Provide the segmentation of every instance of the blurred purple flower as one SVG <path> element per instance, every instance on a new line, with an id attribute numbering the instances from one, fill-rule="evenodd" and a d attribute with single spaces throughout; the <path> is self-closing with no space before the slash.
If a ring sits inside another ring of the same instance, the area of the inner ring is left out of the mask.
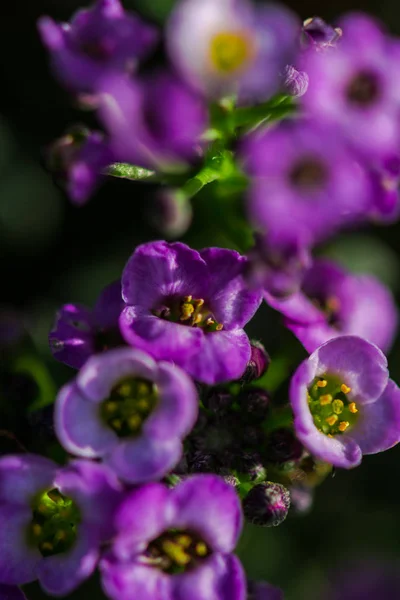
<path id="1" fill-rule="evenodd" d="M 215 600 L 245 600 L 245 577 L 239 560 L 232 554 L 242 527 L 242 518 L 239 499 L 234 488 L 215 475 L 200 475 L 189 477 L 172 489 L 157 483 L 145 485 L 131 492 L 121 505 L 116 516 L 117 535 L 112 545 L 111 554 L 102 560 L 101 567 L 103 587 L 107 595 L 114 600 L 128 600 L 135 597 L 144 600 L 201 600 L 208 598 Z"/>
<path id="2" fill-rule="evenodd" d="M 153 27 L 142 22 L 140 18 L 130 13 L 125 12 L 119 0 L 98 0 L 91 8 L 80 10 L 75 14 L 70 23 L 57 23 L 47 16 L 38 20 L 38 27 L 43 43 L 50 52 L 53 70 L 57 78 L 70 90 L 75 93 L 95 93 L 98 81 L 105 73 L 114 72 L 129 73 L 135 70 L 138 61 L 147 55 L 154 46 L 157 38 L 157 33 Z"/>
<path id="3" fill-rule="evenodd" d="M 163 362 L 157 363 L 149 356 L 143 352 L 129 348 L 111 350 L 89 359 L 79 373 L 75 381 L 63 387 L 57 397 L 55 407 L 55 429 L 61 443 L 68 452 L 86 458 L 100 458 L 115 471 L 120 478 L 130 483 L 140 483 L 154 480 L 163 476 L 179 462 L 182 452 L 182 440 L 192 428 L 197 418 L 198 406 L 196 389 L 190 378 L 180 369 L 172 364 Z"/>
<path id="4" fill-rule="evenodd" d="M 22 455 L 9 455 L 0 459 L 0 519 L 2 526 L 0 541 L 0 582 L 10 585 L 23 585 L 37 579 L 48 595 L 66 595 L 92 574 L 98 562 L 101 544 L 108 540 L 113 533 L 112 515 L 121 498 L 121 487 L 113 473 L 101 465 L 85 461 L 76 461 L 62 468 L 42 456 L 26 454 Z"/>
<path id="5" fill-rule="evenodd" d="M 294 416 L 294 426 L 298 439 L 312 455 L 337 467 L 352 468 L 359 465 L 363 454 L 374 454 L 388 449 L 400 441 L 400 388 L 389 378 L 386 358 L 378 347 L 356 336 L 343 336 L 326 342 L 298 367 L 292 379 L 290 387 L 290 398 Z"/>
<path id="6" fill-rule="evenodd" d="M 184 369 L 195 379 L 204 383 L 211 384 L 237 379 L 243 374 L 251 354 L 249 339 L 243 329 L 259 307 L 261 296 L 260 292 L 248 290 L 242 274 L 248 260 L 233 250 L 218 248 L 208 248 L 198 252 L 179 242 L 169 244 L 161 241 L 141 245 L 135 251 L 125 267 L 122 278 L 122 294 L 127 306 L 121 314 L 120 322 L 121 330 L 127 342 L 133 346 L 144 350 L 159 360 L 170 360 Z"/>
<path id="7" fill-rule="evenodd" d="M 280 75 L 285 65 L 291 63 L 297 50 L 300 27 L 297 17 L 286 8 L 276 5 L 254 7 L 245 0 L 182 0 L 174 11 L 167 26 L 167 45 L 172 61 L 182 76 L 197 89 L 214 98 L 235 94 L 242 100 L 263 100 L 277 92 L 280 84 Z"/>
<path id="8" fill-rule="evenodd" d="M 264 297 L 268 304 L 283 314 L 285 318 L 285 324 L 300 340 L 308 352 L 312 352 L 325 342 L 340 335 L 349 334 L 360 336 L 380 347 L 384 352 L 388 351 L 396 334 L 398 319 L 398 312 L 390 290 L 371 275 L 356 275 L 348 272 L 332 261 L 319 259 L 305 273 L 300 291 L 287 298 L 279 299 L 266 292 Z"/>
<path id="9" fill-rule="evenodd" d="M 370 197 L 370 186 L 365 172 L 348 150 L 341 136 L 328 127 L 304 119 L 299 121 L 286 122 L 248 138 L 243 145 L 242 156 L 245 168 L 252 178 L 249 194 L 248 211 L 251 222 L 268 233 L 270 245 L 295 244 L 309 246 L 330 236 L 342 226 L 360 218 L 367 210 Z"/>
<path id="10" fill-rule="evenodd" d="M 118 160 L 151 168 L 155 167 L 167 170 L 180 170 L 190 161 L 201 155 L 200 138 L 207 126 L 207 111 L 203 101 L 173 75 L 162 72 L 141 81 L 131 81 L 121 76 L 113 75 L 104 78 L 99 85 L 100 100 L 99 109 L 100 118 L 109 134 L 111 146 Z"/>
<path id="11" fill-rule="evenodd" d="M 342 30 L 338 27 L 335 28 L 328 24 L 320 17 L 314 17 L 307 19 L 303 22 L 302 37 L 303 46 L 319 51 L 328 49 L 336 46 L 337 42 L 341 39 L 342 34 Z"/>
<path id="12" fill-rule="evenodd" d="M 117 346 L 125 345 L 119 330 L 118 320 L 124 305 L 121 295 L 121 282 L 117 280 L 103 289 L 92 311 L 81 304 L 69 304 L 63 305 L 56 315 L 56 319 L 49 335 L 49 342 L 54 358 L 74 368 L 79 369 L 91 355 L 96 354 Z"/>
<path id="13" fill-rule="evenodd" d="M 278 588 L 266 582 L 250 581 L 248 584 L 248 593 L 247 600 L 284 600 L 283 592 Z"/>

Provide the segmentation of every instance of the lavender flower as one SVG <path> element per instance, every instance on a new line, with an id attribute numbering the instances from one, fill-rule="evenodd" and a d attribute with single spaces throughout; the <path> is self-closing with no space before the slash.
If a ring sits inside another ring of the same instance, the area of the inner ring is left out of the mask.
<path id="1" fill-rule="evenodd" d="M 99 86 L 100 98 L 99 115 L 110 136 L 110 142 L 117 159 L 146 167 L 168 170 L 182 170 L 188 161 L 192 161 L 201 154 L 200 138 L 207 126 L 207 112 L 203 101 L 173 75 L 166 73 L 161 73 L 140 81 L 131 81 L 121 76 L 112 75 L 104 78 Z"/>
<path id="2" fill-rule="evenodd" d="M 219 248 L 209 248 L 198 252 L 179 242 L 170 244 L 160 241 L 144 244 L 138 247 L 126 265 L 122 278 L 122 296 L 128 305 L 121 314 L 120 323 L 122 333 L 129 344 L 146 351 L 157 359 L 173 361 L 198 381 L 209 384 L 238 379 L 244 371 L 251 354 L 250 343 L 243 327 L 255 313 L 260 303 L 260 293 L 247 290 L 242 274 L 247 262 L 246 258 L 231 250 Z"/>
<path id="3" fill-rule="evenodd" d="M 81 368 L 90 356 L 116 346 L 125 345 L 119 331 L 118 320 L 124 304 L 121 297 L 121 283 L 117 281 L 107 286 L 101 293 L 92 311 L 81 304 L 66 304 L 58 311 L 55 322 L 49 336 L 49 342 L 53 355 L 57 360 L 77 369 Z"/>
<path id="4" fill-rule="evenodd" d="M 120 478 L 130 483 L 150 481 L 161 477 L 178 463 L 182 452 L 182 440 L 192 428 L 196 420 L 198 407 L 196 390 L 191 380 L 182 370 L 171 364 L 163 362 L 157 364 L 151 357 L 140 351 L 129 348 L 115 350 L 90 358 L 81 370 L 74 382 L 65 386 L 58 395 L 55 407 L 55 426 L 60 442 L 70 453 L 87 458 L 100 458 L 114 470 Z"/>
<path id="5" fill-rule="evenodd" d="M 325 239 L 346 223 L 352 222 L 367 210 L 370 194 L 369 183 L 365 173 L 349 152 L 341 137 L 329 128 L 307 120 L 282 123 L 273 129 L 269 129 L 249 138 L 243 147 L 243 159 L 248 172 L 254 178 L 250 189 L 248 210 L 250 219 L 256 227 L 268 232 L 270 244 L 280 246 L 284 243 L 308 246 Z"/>
<path id="6" fill-rule="evenodd" d="M 278 588 L 266 582 L 261 582 L 250 581 L 248 584 L 248 593 L 247 600 L 283 600 L 283 592 Z"/>
<path id="7" fill-rule="evenodd" d="M 245 100 L 261 100 L 269 97 L 279 89 L 281 71 L 289 63 L 295 54 L 300 26 L 295 16 L 285 8 L 278 6 L 254 7 L 245 0 L 221 0 L 217 2 L 213 0 L 183 0 L 178 5 L 171 17 L 167 27 L 167 46 L 173 63 L 184 78 L 197 89 L 214 98 L 234 94 Z"/>
<path id="8" fill-rule="evenodd" d="M 97 131 L 92 132 L 83 127 L 75 127 L 64 136 L 52 144 L 47 153 L 47 164 L 56 181 L 66 192 L 71 201 L 78 205 L 84 204 L 95 191 L 100 181 L 102 172 L 113 160 L 113 155 L 102 133 Z"/>
<path id="9" fill-rule="evenodd" d="M 214 475 L 191 476 L 171 490 L 161 484 L 149 484 L 132 491 L 120 506 L 115 519 L 117 534 L 112 546 L 112 553 L 101 562 L 103 587 L 109 597 L 116 600 L 126 600 L 136 597 L 142 600 L 202 600 L 209 597 L 218 600 L 245 600 L 245 578 L 239 560 L 232 554 L 242 527 L 242 518 L 238 496 L 233 488 Z"/>
<path id="10" fill-rule="evenodd" d="M 385 157 L 388 153 L 397 152 L 399 136 L 398 111 L 399 91 L 396 60 L 392 50 L 394 44 L 381 29 L 379 24 L 366 15 L 360 14 L 350 14 L 341 23 L 344 34 L 341 43 L 334 51 L 325 53 L 308 52 L 303 67 L 311 77 L 308 91 L 301 99 L 306 110 L 317 117 L 328 121 L 341 130 L 360 153 L 368 158 Z"/>
<path id="11" fill-rule="evenodd" d="M 328 24 L 321 17 L 314 17 L 307 19 L 303 22 L 302 37 L 303 46 L 307 48 L 311 48 L 317 51 L 326 50 L 335 47 L 342 35 L 342 30 L 338 27 L 335 28 Z"/>
<path id="12" fill-rule="evenodd" d="M 398 443 L 400 436 L 400 390 L 394 382 L 388 378 L 387 359 L 378 347 L 356 336 L 342 336 L 326 342 L 299 366 L 292 379 L 290 387 L 290 398 L 294 415 L 294 424 L 297 436 L 308 451 L 316 457 L 338 467 L 351 468 L 360 464 L 363 454 L 374 454 L 385 450 Z"/>
<path id="13" fill-rule="evenodd" d="M 113 532 L 111 516 L 121 498 L 121 488 L 112 472 L 101 465 L 84 461 L 76 461 L 67 466 L 61 468 L 51 461 L 41 456 L 27 454 L 23 455 L 9 455 L 0 459 L 0 518 L 2 525 L 2 533 L 0 539 L 0 582 L 9 585 L 22 585 L 38 579 L 45 592 L 51 595 L 66 595 L 92 574 L 98 562 L 101 544 L 109 539 Z"/>
<path id="14" fill-rule="evenodd" d="M 389 290 L 371 275 L 354 275 L 347 272 L 334 262 L 326 260 L 316 260 L 304 276 L 301 290 L 288 298 L 278 299 L 266 293 L 265 298 L 267 303 L 285 316 L 285 324 L 300 340 L 308 352 L 312 352 L 326 341 L 344 334 L 358 335 L 377 345 L 385 352 L 389 349 L 396 333 L 398 318 L 395 302 Z"/>
<path id="15" fill-rule="evenodd" d="M 157 37 L 155 30 L 136 16 L 125 12 L 119 0 L 97 0 L 93 7 L 77 11 L 70 23 L 57 24 L 49 17 L 42 17 L 37 24 L 43 43 L 50 52 L 54 74 L 70 90 L 77 93 L 91 93 L 96 92 L 97 83 L 104 74 L 110 72 L 131 72 L 135 70 L 138 60 L 147 55 L 154 45 Z"/>

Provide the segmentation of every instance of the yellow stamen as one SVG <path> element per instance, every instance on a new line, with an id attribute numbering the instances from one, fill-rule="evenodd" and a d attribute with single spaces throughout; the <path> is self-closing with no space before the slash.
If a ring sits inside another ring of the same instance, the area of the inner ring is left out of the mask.
<path id="1" fill-rule="evenodd" d="M 340 399 L 335 399 L 332 404 L 332 408 L 335 414 L 340 414 L 343 412 L 344 404 Z"/>
<path id="2" fill-rule="evenodd" d="M 165 554 L 177 564 L 181 566 L 185 566 L 189 563 L 191 559 L 190 555 L 186 553 L 184 549 L 174 542 L 169 540 L 163 541 L 162 547 Z"/>
<path id="3" fill-rule="evenodd" d="M 189 303 L 185 303 L 181 305 L 181 313 L 180 320 L 183 321 L 190 319 L 195 310 L 193 305 Z"/>
<path id="4" fill-rule="evenodd" d="M 184 302 L 186 303 L 188 303 L 192 302 L 192 297 L 193 296 L 189 295 L 184 297 Z"/>
<path id="5" fill-rule="evenodd" d="M 122 428 L 122 421 L 119 419 L 113 419 L 115 420 L 111 421 L 111 424 L 114 429 L 119 430 Z"/>
<path id="6" fill-rule="evenodd" d="M 200 323 L 202 319 L 202 315 L 201 314 L 197 314 L 194 319 L 193 321 L 193 325 L 199 324 Z"/>
<path id="7" fill-rule="evenodd" d="M 40 536 L 42 532 L 42 528 L 39 524 L 35 523 L 32 528 L 32 529 L 34 536 L 38 537 Z"/>
<path id="8" fill-rule="evenodd" d="M 358 410 L 357 406 L 355 402 L 351 402 L 348 407 L 350 412 L 354 414 L 358 412 Z"/>
<path id="9" fill-rule="evenodd" d="M 210 316 L 206 321 L 206 325 L 210 326 L 215 324 L 215 322 Z"/>
<path id="10" fill-rule="evenodd" d="M 341 421 L 343 422 L 340 422 L 338 427 L 341 432 L 344 432 L 349 427 L 350 423 L 346 421 Z"/>
<path id="11" fill-rule="evenodd" d="M 338 417 L 335 413 L 324 420 L 331 426 L 335 425 L 338 420 Z"/>
<path id="12" fill-rule="evenodd" d="M 56 541 L 61 541 L 65 540 L 67 536 L 67 532 L 63 530 L 59 530 L 56 534 L 55 537 Z"/>
<path id="13" fill-rule="evenodd" d="M 326 302 L 326 308 L 331 312 L 335 312 L 339 310 L 340 308 L 340 302 L 338 298 L 334 297 L 329 297 Z"/>
<path id="14" fill-rule="evenodd" d="M 110 402 L 105 403 L 104 407 L 105 407 L 106 412 L 110 414 L 116 411 L 118 407 L 118 406 L 117 402 L 112 401 L 108 401 Z"/>
<path id="15" fill-rule="evenodd" d="M 54 547 L 53 546 L 51 543 L 47 542 L 42 542 L 44 543 L 40 544 L 40 549 L 44 551 L 52 551 Z"/>
<path id="16" fill-rule="evenodd" d="M 134 431 L 138 429 L 140 427 L 142 420 L 140 416 L 136 414 L 134 414 L 129 417 L 128 422 L 129 429 L 133 430 Z"/>
<path id="17" fill-rule="evenodd" d="M 343 383 L 340 388 L 341 390 L 344 394 L 348 394 L 351 390 L 351 388 L 347 386 L 347 385 Z"/>
<path id="18" fill-rule="evenodd" d="M 322 388 L 326 387 L 328 383 L 327 380 L 323 380 L 325 379 L 317 381 L 317 387 Z"/>
<path id="19" fill-rule="evenodd" d="M 223 324 L 217 324 L 216 326 L 216 330 L 219 331 L 221 331 L 223 328 Z"/>
<path id="20" fill-rule="evenodd" d="M 118 393 L 120 396 L 129 397 L 129 396 L 131 393 L 131 387 L 129 383 L 125 383 L 127 384 L 121 384 L 118 388 Z"/>
<path id="21" fill-rule="evenodd" d="M 320 399 L 320 404 L 323 406 L 327 405 L 331 403 L 333 399 L 333 396 L 330 394 L 324 394 L 326 395 L 321 395 L 319 401 Z"/>
<path id="22" fill-rule="evenodd" d="M 217 34 L 212 38 L 210 46 L 210 57 L 212 66 L 218 71 L 225 74 L 229 74 L 238 70 L 244 66 L 251 58 L 254 52 L 252 41 L 248 36 L 241 33 L 231 32 L 221 32 Z"/>
<path id="23" fill-rule="evenodd" d="M 176 542 L 181 546 L 186 549 L 191 545 L 192 541 L 191 537 L 189 535 L 181 534 L 183 535 L 179 535 L 176 539 Z"/>
<path id="24" fill-rule="evenodd" d="M 196 544 L 195 550 L 197 555 L 201 557 L 202 557 L 206 556 L 207 552 L 207 547 L 205 543 L 204 542 L 200 542 Z"/>
<path id="25" fill-rule="evenodd" d="M 147 411 L 149 407 L 149 402 L 145 398 L 141 398 L 136 402 L 136 406 L 139 411 Z"/>

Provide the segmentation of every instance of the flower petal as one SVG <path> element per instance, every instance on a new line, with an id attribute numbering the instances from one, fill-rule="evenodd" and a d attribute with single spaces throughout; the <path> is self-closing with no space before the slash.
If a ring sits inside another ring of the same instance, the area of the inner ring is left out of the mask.
<path id="1" fill-rule="evenodd" d="M 170 576 L 166 575 L 160 569 L 145 566 L 136 563 L 124 564 L 117 563 L 110 560 L 102 560 L 100 567 L 102 578 L 102 584 L 105 594 L 113 600 L 175 600 L 175 598 L 170 592 Z"/>
<path id="2" fill-rule="evenodd" d="M 178 529 L 188 529 L 199 533 L 215 552 L 230 552 L 235 548 L 242 526 L 242 515 L 240 501 L 234 488 L 215 475 L 196 475 L 186 479 L 172 490 L 170 500 L 173 512 L 171 526 Z"/>
<path id="3" fill-rule="evenodd" d="M 163 241 L 157 241 L 144 244 L 138 247 L 127 263 L 122 276 L 122 297 L 127 304 L 143 306 L 150 310 L 155 308 L 165 297 L 191 295 L 195 298 L 201 298 L 207 287 L 208 278 L 206 265 L 198 252 L 179 242 L 170 244 Z"/>
<path id="4" fill-rule="evenodd" d="M 25 506 L 29 505 L 33 497 L 39 492 L 51 487 L 56 470 L 57 465 L 51 461 L 41 456 L 30 454 L 23 455 L 9 455 L 5 456 L 0 459 L 0 503 L 7 503 Z"/>
<path id="5" fill-rule="evenodd" d="M 215 554 L 197 568 L 172 578 L 173 596 L 174 600 L 212 600 L 245 600 L 246 596 L 246 588 L 245 577 L 242 565 L 237 557 L 232 555 L 227 555 Z"/>
<path id="6" fill-rule="evenodd" d="M 201 257 L 206 261 L 209 272 L 210 282 L 207 290 L 209 303 L 213 313 L 218 322 L 223 323 L 225 329 L 230 329 L 242 327 L 251 319 L 259 307 L 263 296 L 259 291 L 250 290 L 244 279 L 243 274 L 248 259 L 235 251 L 223 248 L 207 248 L 200 252 Z"/>
<path id="7" fill-rule="evenodd" d="M 183 366 L 193 378 L 201 382 L 211 385 L 226 381 L 238 379 L 243 373 L 245 369 L 251 353 L 250 343 L 246 333 L 241 328 L 228 331 L 217 331 L 204 335 L 201 347 L 198 352 L 198 355 L 187 361 Z"/>
<path id="8" fill-rule="evenodd" d="M 359 418 L 351 434 L 352 436 L 360 446 L 363 454 L 374 454 L 388 449 L 392 447 L 400 441 L 400 389 L 393 380 L 389 380 L 387 387 L 380 398 L 372 404 L 368 404 L 364 406 L 360 410 Z"/>
<path id="9" fill-rule="evenodd" d="M 42 557 L 37 548 L 29 546 L 27 542 L 27 534 L 29 525 L 32 519 L 32 514 L 29 507 L 24 508 L 8 504 L 4 504 L 0 506 L 0 521 L 1 525 L 0 548 L 0 582 L 10 585 L 22 585 L 34 581 L 37 577 L 37 569 Z"/>
<path id="10" fill-rule="evenodd" d="M 176 438 L 164 440 L 158 440 L 141 436 L 127 441 L 121 441 L 119 445 L 104 459 L 106 464 L 110 466 L 120 478 L 126 482 L 133 484 L 143 483 L 156 480 L 162 477 L 178 463 L 182 454 L 182 445 L 181 440 Z"/>
<path id="11" fill-rule="evenodd" d="M 109 452 L 118 442 L 118 438 L 112 429 L 102 422 L 98 404 L 91 401 L 84 396 L 76 384 L 72 383 L 65 386 L 60 391 L 56 400 L 54 416 L 55 430 L 58 438 L 63 447 L 70 453 L 87 458 L 93 458 L 100 457 Z"/>

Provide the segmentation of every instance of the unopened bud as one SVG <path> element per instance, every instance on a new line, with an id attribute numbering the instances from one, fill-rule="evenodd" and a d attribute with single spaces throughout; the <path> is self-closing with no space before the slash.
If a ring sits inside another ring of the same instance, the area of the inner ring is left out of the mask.
<path id="1" fill-rule="evenodd" d="M 295 67 L 291 65 L 286 65 L 284 72 L 284 84 L 283 82 L 284 89 L 289 95 L 297 98 L 303 96 L 306 92 L 308 88 L 309 82 L 309 77 L 307 73 L 303 71 L 298 71 Z"/>
<path id="2" fill-rule="evenodd" d="M 238 401 L 243 412 L 248 419 L 252 421 L 258 422 L 261 420 L 265 419 L 269 411 L 271 400 L 269 394 L 262 388 L 250 388 L 252 389 L 245 390 L 240 393 L 238 397 Z"/>
<path id="3" fill-rule="evenodd" d="M 266 461 L 280 464 L 289 461 L 294 461 L 300 459 L 303 453 L 303 447 L 296 437 L 291 429 L 285 428 L 280 428 L 270 433 L 267 440 L 265 452 Z"/>
<path id="4" fill-rule="evenodd" d="M 288 513 L 290 506 L 290 495 L 288 490 L 281 484 L 272 482 L 266 482 L 257 485 L 251 489 L 243 501 L 243 509 L 246 519 L 253 524 L 265 527 L 277 526 L 284 521 Z"/>
<path id="5" fill-rule="evenodd" d="M 204 406 L 211 411 L 216 414 L 220 415 L 225 413 L 231 406 L 234 398 L 228 389 L 211 389 L 209 393 L 204 396 L 203 401 Z"/>
<path id="6" fill-rule="evenodd" d="M 245 371 L 240 380 L 240 383 L 247 384 L 262 377 L 267 371 L 271 361 L 269 356 L 264 347 L 259 341 L 251 341 L 251 355 Z"/>

